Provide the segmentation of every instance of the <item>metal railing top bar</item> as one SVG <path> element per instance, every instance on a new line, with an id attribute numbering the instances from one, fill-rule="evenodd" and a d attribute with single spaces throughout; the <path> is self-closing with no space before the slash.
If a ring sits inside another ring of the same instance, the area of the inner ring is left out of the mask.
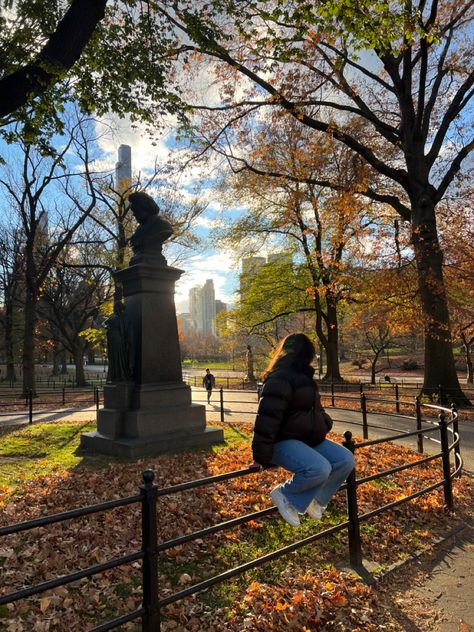
<path id="1" fill-rule="evenodd" d="M 434 426 L 431 428 L 426 428 L 422 430 L 418 430 L 407 432 L 402 433 L 383 438 L 365 441 L 361 443 L 357 443 L 356 446 L 358 449 L 363 447 L 367 447 L 381 443 L 389 441 L 393 441 L 404 438 L 412 436 L 416 436 L 421 435 L 425 433 L 430 433 L 438 431 L 438 427 Z"/>
<path id="2" fill-rule="evenodd" d="M 435 454 L 416 461 L 412 462 L 386 470 L 377 473 L 373 475 L 367 476 L 356 480 L 355 482 L 357 485 L 361 485 L 379 478 L 389 476 L 407 469 L 409 469 L 415 466 L 424 464 L 428 462 L 441 457 L 443 452 L 440 452 Z"/>
<path id="3" fill-rule="evenodd" d="M 193 481 L 182 483 L 165 488 L 157 488 L 157 496 L 162 496 L 179 492 L 227 480 L 250 474 L 258 473 L 261 469 L 256 466 L 230 472 L 218 475 L 211 476 Z"/>
<path id="4" fill-rule="evenodd" d="M 452 408 L 450 408 L 440 405 L 436 405 L 424 403 L 420 403 L 421 406 L 424 407 L 437 410 L 438 411 L 442 411 L 449 414 L 452 414 L 453 412 Z M 457 417 L 457 413 L 455 410 L 454 413 Z"/>
<path id="5" fill-rule="evenodd" d="M 78 406 L 73 408 L 72 407 L 68 407 L 56 410 L 45 409 L 35 410 L 31 413 L 35 416 L 41 415 L 56 414 L 64 414 L 70 412 L 82 412 L 78 409 L 82 408 Z M 28 418 L 29 414 L 28 409 L 20 411 L 16 411 L 8 413 L 0 413 L 0 417 L 10 417 L 15 416 Z M 90 410 L 91 414 L 95 411 L 91 411 Z"/>
<path id="6" fill-rule="evenodd" d="M 196 593 L 204 590 L 253 568 L 260 566 L 266 563 L 296 550 L 301 547 L 345 529 L 349 526 L 349 522 L 346 521 L 325 530 L 312 535 L 304 539 L 255 559 L 242 565 L 229 570 L 189 587 L 186 589 L 160 600 L 160 607 L 164 606 Z"/>
<path id="7" fill-rule="evenodd" d="M 124 624 L 143 616 L 146 612 L 146 608 L 143 607 L 130 613 L 116 618 L 94 628 L 89 631 L 92 632 L 106 632 L 109 630 L 114 629 Z"/>
<path id="8" fill-rule="evenodd" d="M 218 532 L 269 515 L 277 511 L 277 507 L 271 507 L 266 509 L 255 512 L 214 525 L 189 534 L 184 535 L 172 540 L 165 541 L 157 546 L 157 551 L 160 552 L 186 543 Z"/>
<path id="9" fill-rule="evenodd" d="M 60 513 L 34 519 L 10 525 L 4 527 L 0 527 L 0 536 L 10 535 L 34 528 L 44 526 L 87 515 L 139 502 L 143 499 L 140 494 L 132 496 L 109 501 L 103 503 L 75 509 Z"/>
<path id="10" fill-rule="evenodd" d="M 50 580 L 4 595 L 0 596 L 0 605 L 17 601 L 37 594 L 42 592 L 56 588 L 107 570 L 143 559 L 145 554 L 142 550 L 137 552 L 120 557 L 103 563 L 88 567 L 79 571 Z"/>

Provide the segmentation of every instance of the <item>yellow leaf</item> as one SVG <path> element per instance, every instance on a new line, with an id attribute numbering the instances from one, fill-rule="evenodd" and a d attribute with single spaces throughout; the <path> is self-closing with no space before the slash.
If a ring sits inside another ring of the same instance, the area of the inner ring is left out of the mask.
<path id="1" fill-rule="evenodd" d="M 51 602 L 51 598 L 47 597 L 43 598 L 42 598 L 39 600 L 41 612 L 43 612 L 44 613 L 48 608 Z"/>

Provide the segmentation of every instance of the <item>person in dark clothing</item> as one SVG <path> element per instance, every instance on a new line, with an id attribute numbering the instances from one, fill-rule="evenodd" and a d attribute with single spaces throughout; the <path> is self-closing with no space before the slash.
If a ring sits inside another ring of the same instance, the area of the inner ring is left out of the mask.
<path id="1" fill-rule="evenodd" d="M 209 368 L 207 368 L 205 374 L 203 378 L 203 387 L 206 389 L 207 393 L 207 402 L 209 405 L 212 392 L 213 387 L 214 389 L 215 383 L 215 379 L 211 372 Z"/>
<path id="2" fill-rule="evenodd" d="M 313 378 L 314 370 L 310 365 L 316 355 L 314 345 L 305 334 L 297 333 L 288 336 L 280 342 L 263 376 L 264 382 L 256 418 L 252 446 L 254 462 L 262 468 L 277 465 L 293 473 L 293 477 L 274 489 L 270 495 L 284 520 L 293 526 L 300 525 L 299 514 L 307 514 L 315 520 L 320 520 L 329 501 L 354 467 L 354 457 L 350 451 L 326 438 L 332 426 L 332 420 L 322 407 L 318 390 Z"/>

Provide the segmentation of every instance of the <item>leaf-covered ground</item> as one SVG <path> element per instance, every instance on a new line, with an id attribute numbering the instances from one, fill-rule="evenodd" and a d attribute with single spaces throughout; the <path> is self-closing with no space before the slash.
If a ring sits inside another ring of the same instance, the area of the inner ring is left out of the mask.
<path id="1" fill-rule="evenodd" d="M 348 547 L 344 531 L 305 547 L 206 592 L 168 606 L 163 612 L 162 630 L 207 632 L 258 630 L 326 630 L 357 631 L 402 630 L 385 589 L 369 587 L 347 569 Z M 25 442 L 22 430 L 10 435 L 8 453 L 25 451 L 30 459 L 55 463 L 49 473 L 27 478 L 5 490 L 0 507 L 0 524 L 8 524 L 137 493 L 143 470 L 153 468 L 159 487 L 246 467 L 251 460 L 248 430 L 226 426 L 227 445 L 212 450 L 162 456 L 134 462 L 114 462 L 109 465 L 73 454 L 78 442 L 78 424 L 70 424 L 67 443 L 71 458 L 55 459 L 52 443 L 58 444 L 58 450 L 66 450 L 52 424 L 37 425 L 39 434 Z M 1 593 L 7 592 L 140 549 L 140 508 L 135 505 L 3 538 L 0 542 Z M 345 520 L 345 494 L 339 492 L 319 524 L 306 517 L 299 528 L 290 528 L 275 513 L 265 519 L 166 551 L 160 558 L 160 592 L 163 597 L 212 575 L 262 555 Z M 141 563 L 134 563 L 0 609 L 0 630 L 9 632 L 84 630 L 140 606 Z M 373 572 L 382 572 L 469 518 L 473 488 L 470 478 L 455 481 L 455 515 L 444 512 L 442 492 L 436 491 L 375 518 L 361 526 L 363 556 Z M 286 473 L 272 470 L 159 499 L 158 524 L 160 542 L 219 522 L 272 505 L 267 494 Z M 440 464 L 435 462 L 359 487 L 359 512 L 364 513 L 440 479 Z M 358 477 L 420 458 L 413 451 L 383 444 L 357 453 Z M 139 630 L 137 623 L 131 623 L 122 630 Z M 35 452 L 42 443 L 44 452 Z"/>

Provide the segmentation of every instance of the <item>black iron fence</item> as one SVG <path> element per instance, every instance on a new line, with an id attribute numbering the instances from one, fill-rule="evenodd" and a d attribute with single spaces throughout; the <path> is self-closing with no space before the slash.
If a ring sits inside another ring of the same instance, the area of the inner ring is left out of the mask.
<path id="1" fill-rule="evenodd" d="M 417 441 L 417 450 L 423 453 L 424 438 L 421 431 L 433 423 L 433 419 L 422 418 L 422 408 L 433 413 L 441 407 L 423 402 L 418 395 L 412 400 L 387 397 L 379 397 L 360 388 L 352 394 L 329 387 L 321 392 L 321 398 L 324 405 L 337 409 L 356 411 L 360 412 L 360 420 L 350 421 L 345 419 L 343 423 L 360 427 L 364 439 L 369 439 L 369 429 L 393 432 L 394 428 L 374 421 L 369 422 L 369 415 L 374 413 L 378 416 L 398 417 L 416 422 L 416 428 L 420 431 Z M 247 399 L 236 399 L 241 391 L 237 389 L 225 389 L 221 386 L 218 390 L 218 400 L 213 399 L 219 403 L 214 405 L 218 410 L 219 418 L 221 422 L 233 421 L 239 415 L 248 417 L 248 422 L 253 424 L 257 410 L 260 392 L 257 388 L 254 403 Z M 205 393 L 203 389 L 198 389 L 193 392 L 193 402 L 205 404 Z M 453 403 L 450 409 L 457 421 L 457 406 Z"/>
<path id="2" fill-rule="evenodd" d="M 391 378 L 390 381 L 381 380 L 375 384 L 365 381 L 350 380 L 342 382 L 333 382 L 317 381 L 320 393 L 331 393 L 334 398 L 339 394 L 361 393 L 382 395 L 387 398 L 393 398 L 394 402 L 402 397 L 414 397 L 420 394 L 422 387 L 421 382 L 413 382 L 406 378 Z M 242 377 L 234 376 L 215 376 L 217 389 L 222 388 L 229 390 L 233 389 L 256 390 L 260 389 L 260 383 L 245 381 Z M 453 390 L 440 385 L 435 388 L 429 389 L 427 394 L 440 405 L 450 402 L 454 392 Z M 194 387 L 202 387 L 202 376 L 189 374 L 185 372 L 183 378 L 185 382 Z M 469 399 L 474 399 L 474 384 L 462 384 L 462 390 Z"/>
<path id="3" fill-rule="evenodd" d="M 40 374 L 35 376 L 35 386 L 41 388 L 46 389 L 60 389 L 65 387 L 70 389 L 75 388 L 80 389 L 84 388 L 84 384 L 78 384 L 76 380 L 75 373 L 68 373 L 68 374 L 52 376 L 53 375 L 42 375 Z M 106 383 L 107 371 L 84 371 L 84 379 L 88 385 L 93 386 L 101 387 Z M 20 373 L 16 379 L 0 379 L 0 391 L 17 390 L 21 389 L 22 380 Z"/>
<path id="4" fill-rule="evenodd" d="M 142 606 L 131 612 L 92 628 L 91 632 L 104 632 L 140 618 L 142 632 L 156 632 L 160 630 L 161 609 L 165 606 L 224 582 L 251 569 L 261 566 L 311 543 L 344 530 L 348 533 L 348 556 L 351 564 L 357 569 L 362 563 L 362 547 L 360 524 L 369 520 L 379 514 L 442 487 L 446 506 L 450 511 L 454 507 L 452 479 L 461 474 L 462 460 L 459 449 L 458 412 L 441 407 L 434 407 L 439 411 L 438 422 L 427 429 L 393 435 L 387 438 L 355 443 L 349 430 L 345 432 L 343 444 L 355 454 L 359 449 L 389 441 L 396 441 L 407 436 L 418 436 L 422 433 L 439 434 L 440 451 L 432 455 L 358 479 L 355 468 L 342 488 L 346 490 L 347 508 L 347 519 L 331 527 L 282 548 L 210 577 L 164 598 L 160 598 L 158 570 L 158 559 L 161 552 L 194 540 L 201 539 L 248 522 L 265 518 L 277 511 L 276 506 L 241 516 L 161 543 L 157 539 L 158 498 L 239 477 L 258 474 L 258 469 L 252 467 L 158 489 L 154 482 L 154 473 L 148 470 L 143 473 L 143 482 L 137 495 L 37 519 L 0 528 L 0 536 L 4 537 L 36 528 L 128 505 L 137 504 L 141 505 L 142 527 L 142 538 L 141 549 L 118 558 L 0 596 L 0 605 L 12 603 L 131 562 L 142 561 Z M 364 514 L 359 513 L 357 491 L 360 485 L 387 477 L 402 471 L 418 467 L 435 460 L 441 463 L 440 477 L 428 486 Z"/>
<path id="5" fill-rule="evenodd" d="M 25 395 L 7 395 L 3 392 L 0 396 L 0 427 L 2 419 L 6 417 L 10 418 L 14 417 L 16 421 L 22 422 L 22 418 L 30 424 L 33 423 L 34 415 L 42 415 L 49 414 L 64 413 L 67 406 L 73 407 L 82 407 L 94 405 L 98 411 L 101 401 L 101 390 L 97 387 L 91 387 L 84 389 L 80 389 L 63 387 L 59 390 L 48 390 L 38 391 L 34 394 L 31 390 Z"/>

